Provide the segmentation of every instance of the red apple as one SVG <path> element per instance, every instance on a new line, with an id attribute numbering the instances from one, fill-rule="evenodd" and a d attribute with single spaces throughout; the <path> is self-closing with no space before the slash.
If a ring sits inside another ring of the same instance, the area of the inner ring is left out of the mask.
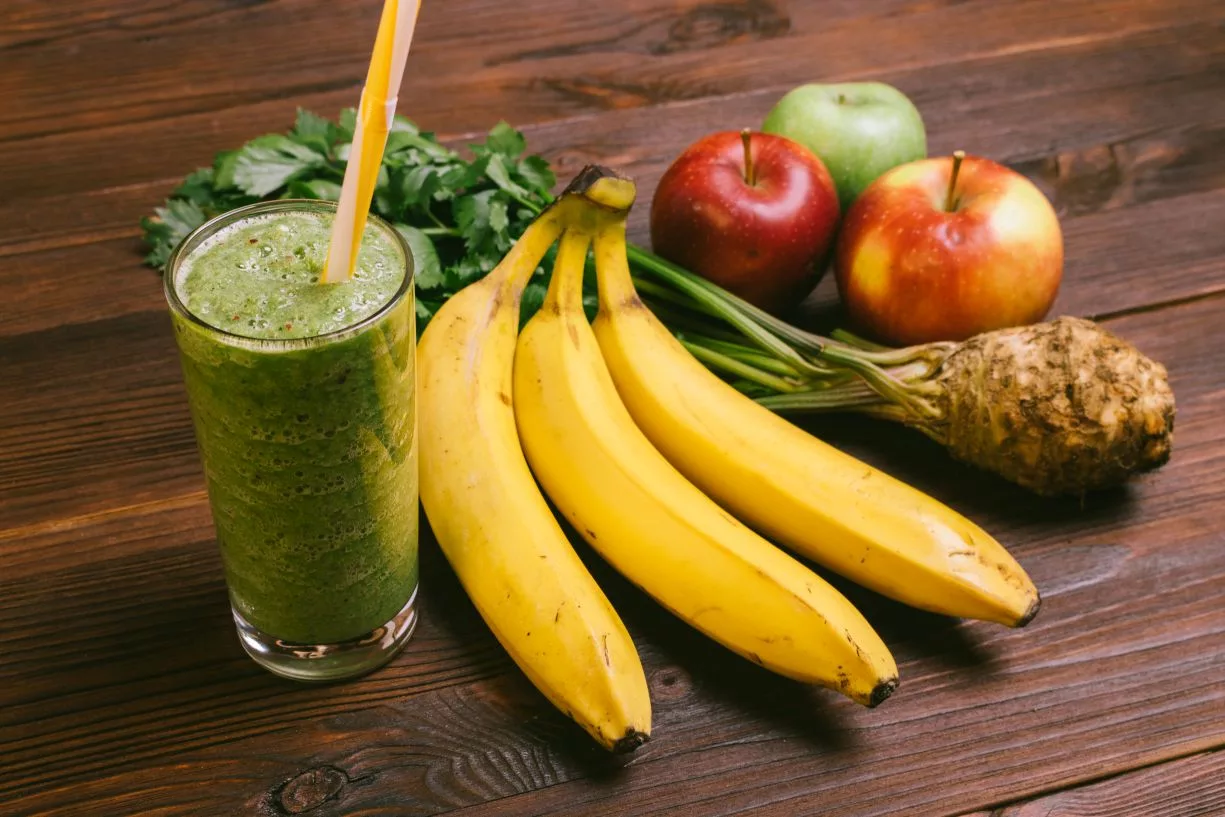
<path id="1" fill-rule="evenodd" d="M 960 152 L 953 157 L 933 158 L 901 165 L 883 174 L 860 195 L 846 216 L 837 245 L 835 261 L 838 289 L 853 323 L 866 334 L 897 346 L 941 340 L 963 340 L 981 332 L 1040 321 L 1052 306 L 1062 277 L 1063 243 L 1059 221 L 1049 201 L 1027 178 L 995 162 L 979 157 L 964 157 Z"/>
<path id="2" fill-rule="evenodd" d="M 804 147 L 784 137 L 768 134 L 730 131 L 711 134 L 688 147 L 666 171 L 655 192 L 649 221 L 654 252 L 716 283 L 756 305 L 773 312 L 782 312 L 798 304 L 815 287 L 831 249 L 840 213 L 836 188 L 822 161 Z"/>

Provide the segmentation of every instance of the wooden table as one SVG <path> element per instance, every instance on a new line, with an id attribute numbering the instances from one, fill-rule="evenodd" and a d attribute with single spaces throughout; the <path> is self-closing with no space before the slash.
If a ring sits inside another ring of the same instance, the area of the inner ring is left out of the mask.
<path id="1" fill-rule="evenodd" d="M 1057 312 L 1095 316 L 1169 367 L 1179 403 L 1173 462 L 1121 491 L 1051 502 L 957 465 L 914 433 L 864 421 L 822 421 L 813 430 L 959 508 L 1008 543 L 1046 597 L 1041 616 L 1024 631 L 942 620 L 848 589 L 896 653 L 903 683 L 897 696 L 875 711 L 776 678 L 706 642 L 594 561 L 591 565 L 640 645 L 655 706 L 654 739 L 628 760 L 609 759 L 530 687 L 478 618 L 431 540 L 423 543 L 424 615 L 413 644 L 392 666 L 353 684 L 306 688 L 267 675 L 242 654 L 233 632 L 170 327 L 156 273 L 142 266 L 137 224 L 186 172 L 259 133 L 286 130 L 298 105 L 331 115 L 356 100 L 378 14 L 377 3 L 327 0 L 4 0 L 0 21 L 0 814 L 376 815 L 438 814 L 951 815 L 992 808 L 996 816 L 1225 814 L 1225 474 L 1225 6 L 1218 0 L 828 0 L 427 1 L 399 109 L 457 144 L 506 117 L 567 175 L 589 160 L 615 164 L 637 177 L 645 196 L 677 151 L 705 132 L 756 124 L 784 90 L 803 81 L 881 79 L 903 88 L 924 112 L 933 155 L 960 147 L 1007 162 L 1035 179 L 1058 205 L 1066 232 L 1067 268 Z M 633 228 L 644 239 L 643 206 Z"/>

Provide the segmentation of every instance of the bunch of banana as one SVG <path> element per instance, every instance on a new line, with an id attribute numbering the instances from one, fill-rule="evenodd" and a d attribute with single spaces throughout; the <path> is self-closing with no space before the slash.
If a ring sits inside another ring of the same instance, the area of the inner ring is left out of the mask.
<path id="1" fill-rule="evenodd" d="M 1023 569 L 1000 544 L 974 523 L 929 496 L 824 443 L 744 395 L 706 369 L 639 300 L 632 283 L 626 254 L 625 218 L 605 218 L 595 239 L 600 308 L 593 328 L 620 397 L 636 423 L 663 455 L 699 488 L 753 527 L 810 559 L 874 591 L 914 607 L 947 615 L 1024 626 L 1039 612 L 1039 593 Z"/>
<path id="2" fill-rule="evenodd" d="M 837 689 L 869 707 L 882 701 L 896 688 L 896 665 L 882 640 L 850 602 L 816 574 L 748 529 L 685 479 L 641 433 L 618 396 L 582 306 L 582 279 L 589 246 L 604 220 L 622 219 L 634 192 L 630 182 L 606 177 L 586 193 L 593 206 L 565 228 L 546 301 L 520 335 L 514 363 L 514 409 L 526 457 L 547 495 L 580 535 L 617 570 L 683 620 L 732 650 L 769 669 L 792 678 Z"/>
<path id="3" fill-rule="evenodd" d="M 522 290 L 555 239 L 574 204 L 567 199 L 543 214 L 525 233 L 495 270 L 451 299 L 432 320 L 418 346 L 421 500 L 439 544 L 474 604 L 506 651 L 547 698 L 609 750 L 630 751 L 642 743 L 650 733 L 650 704 L 645 677 L 638 654 L 620 618 L 575 553 L 532 478 L 519 443 L 512 407 L 511 380 Z"/>
<path id="4" fill-rule="evenodd" d="M 879 636 L 844 596 L 797 560 L 772 545 L 739 520 L 870 588 L 923 609 L 1021 626 L 1037 611 L 1038 595 L 1022 568 L 980 528 L 929 497 L 823 444 L 737 392 L 694 360 L 637 298 L 626 263 L 625 220 L 636 193 L 632 182 L 595 167 L 585 169 L 489 276 L 457 295 L 435 316 L 421 342 L 422 502 L 444 551 L 477 608 L 516 662 L 549 699 L 609 748 L 631 749 L 649 734 L 649 703 L 640 663 L 624 627 L 571 548 L 531 475 L 582 538 L 611 565 L 678 617 L 738 654 L 786 677 L 830 687 L 869 707 L 882 702 L 897 686 L 895 662 Z M 546 302 L 515 341 L 520 293 L 548 247 L 561 239 Z M 594 246 L 601 307 L 593 330 L 582 310 L 582 271 Z"/>

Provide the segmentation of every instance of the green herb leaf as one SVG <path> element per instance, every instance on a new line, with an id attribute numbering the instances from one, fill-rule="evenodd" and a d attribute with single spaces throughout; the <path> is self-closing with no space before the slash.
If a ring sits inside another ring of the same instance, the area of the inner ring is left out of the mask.
<path id="1" fill-rule="evenodd" d="M 145 259 L 146 263 L 164 270 L 166 264 L 172 251 L 187 235 L 207 220 L 206 214 L 195 202 L 185 199 L 170 199 L 164 207 L 155 208 L 155 217 L 142 219 L 146 242 L 151 249 Z"/>
<path id="2" fill-rule="evenodd" d="M 234 177 L 236 167 L 240 151 L 236 150 L 219 152 L 215 158 L 213 168 L 213 184 L 216 190 L 224 190 L 236 188 Z"/>
<path id="3" fill-rule="evenodd" d="M 287 197 L 313 199 L 329 201 L 338 201 L 341 190 L 341 184 L 325 179 L 313 179 L 311 180 L 294 180 L 289 183 L 287 190 Z"/>
<path id="4" fill-rule="evenodd" d="M 477 254 L 490 235 L 490 202 L 494 194 L 491 189 L 480 193 L 457 200 L 453 208 L 453 212 L 458 229 L 470 252 Z"/>
<path id="5" fill-rule="evenodd" d="M 392 132 L 407 132 L 415 134 L 420 133 L 417 125 L 411 120 L 397 113 L 393 118 L 392 124 L 390 130 Z M 428 135 L 432 138 L 432 134 Z"/>
<path id="6" fill-rule="evenodd" d="M 415 286 L 418 291 L 436 289 L 444 285 L 444 279 L 438 254 L 430 237 L 420 230 L 405 224 L 394 224 L 395 228 L 404 238 L 413 253 Z"/>
<path id="7" fill-rule="evenodd" d="M 514 129 L 506 121 L 501 121 L 491 129 L 483 147 L 491 152 L 501 154 L 508 158 L 517 160 L 526 149 L 526 140 L 522 133 Z M 474 150 L 479 150 L 481 146 L 474 146 Z"/>
<path id="8" fill-rule="evenodd" d="M 521 200 L 532 196 L 529 191 L 511 179 L 507 158 L 499 154 L 495 154 L 490 157 L 486 167 L 486 173 L 495 184 L 516 199 Z"/>
<path id="9" fill-rule="evenodd" d="M 357 116 L 357 112 L 356 108 L 346 108 L 340 112 L 338 118 L 339 138 L 333 141 L 340 141 L 351 142 L 353 138 L 356 128 Z"/>
<path id="10" fill-rule="evenodd" d="M 270 134 L 251 141 L 239 151 L 234 168 L 234 184 L 249 195 L 266 196 L 286 186 L 290 180 L 325 164 L 326 158 L 310 148 L 299 144 L 280 134 Z"/>
<path id="11" fill-rule="evenodd" d="M 556 178 L 547 161 L 539 156 L 534 155 L 523 158 L 518 164 L 517 173 L 520 180 L 535 194 L 547 198 L 556 183 Z"/>
<path id="12" fill-rule="evenodd" d="M 325 119 L 305 109 L 298 108 L 294 129 L 289 133 L 289 138 L 299 144 L 310 148 L 321 155 L 325 156 L 330 152 L 331 141 L 329 131 L 330 123 Z"/>
<path id="13" fill-rule="evenodd" d="M 406 130 L 394 131 L 389 134 L 385 150 L 385 161 L 390 158 L 397 158 L 410 161 L 414 164 L 419 164 L 425 161 L 447 160 L 455 157 L 454 153 L 434 140 L 431 135 L 421 134 L 414 129 L 410 131 Z M 416 150 L 421 155 L 396 156 L 396 154 L 409 153 Z"/>
<path id="14" fill-rule="evenodd" d="M 425 165 L 416 167 L 402 173 L 399 180 L 401 200 L 401 206 L 411 208 L 428 209 L 437 194 L 442 188 L 442 181 L 438 171 L 434 166 Z"/>
<path id="15" fill-rule="evenodd" d="M 198 206 L 205 206 L 214 196 L 214 168 L 201 168 L 187 176 L 184 180 L 174 191 L 172 195 L 175 199 L 185 199 Z"/>
<path id="16" fill-rule="evenodd" d="M 416 271 L 417 313 L 421 330 L 441 305 L 456 292 L 489 272 L 548 201 L 556 180 L 546 161 L 538 156 L 523 156 L 527 144 L 522 134 L 503 122 L 494 127 L 468 158 L 440 143 L 434 133 L 421 131 L 411 120 L 397 115 L 392 124 L 372 204 L 372 212 L 397 225 L 412 249 Z M 194 228 L 216 214 L 253 202 L 282 196 L 337 200 L 356 123 L 356 110 L 345 109 L 334 122 L 300 109 L 289 133 L 260 136 L 236 150 L 218 152 L 212 167 L 190 174 L 154 216 L 142 220 L 150 265 L 163 267 L 176 245 Z M 530 315 L 544 298 L 550 265 L 546 260 L 530 282 L 523 315 Z"/>

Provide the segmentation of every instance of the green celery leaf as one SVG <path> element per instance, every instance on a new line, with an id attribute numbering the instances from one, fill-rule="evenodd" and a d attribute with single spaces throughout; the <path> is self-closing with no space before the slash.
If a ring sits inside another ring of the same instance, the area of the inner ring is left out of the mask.
<path id="1" fill-rule="evenodd" d="M 142 219 L 141 224 L 145 231 L 144 239 L 150 250 L 144 261 L 149 264 L 163 270 L 173 249 L 191 232 L 205 222 L 208 217 L 201 207 L 188 199 L 169 199 L 163 207 L 155 208 L 155 217 Z"/>
<path id="2" fill-rule="evenodd" d="M 444 278 L 436 249 L 430 237 L 417 228 L 402 224 L 394 224 L 395 228 L 404 238 L 413 253 L 415 286 L 418 291 L 435 289 L 444 285 Z"/>
<path id="3" fill-rule="evenodd" d="M 296 118 L 295 125 L 288 137 L 296 143 L 310 148 L 321 155 L 325 156 L 329 155 L 331 142 L 329 135 L 329 121 L 307 110 L 298 108 Z"/>
<path id="4" fill-rule="evenodd" d="M 449 159 L 455 156 L 454 152 L 439 143 L 429 134 L 420 134 L 415 129 L 411 131 L 394 131 L 389 134 L 385 150 L 385 156 L 406 153 L 412 157 L 411 164 L 423 164 L 423 158 L 436 161 Z M 417 151 L 421 156 L 412 155 Z"/>
<path id="5" fill-rule="evenodd" d="M 185 199 L 198 206 L 205 207 L 214 197 L 214 168 L 200 168 L 187 176 L 183 181 L 172 193 L 172 197 L 178 199 Z"/>
<path id="6" fill-rule="evenodd" d="M 214 172 L 213 181 L 214 187 L 218 190 L 228 190 L 236 187 L 234 176 L 240 150 L 231 150 L 218 153 L 215 158 L 213 168 Z"/>
<path id="7" fill-rule="evenodd" d="M 440 307 L 441 303 L 424 299 L 417 297 L 414 303 L 417 321 L 416 331 L 419 337 L 434 315 Z"/>
<path id="8" fill-rule="evenodd" d="M 504 121 L 500 121 L 490 132 L 483 146 L 474 146 L 474 151 L 478 151 L 482 147 L 491 152 L 501 154 L 510 159 L 517 160 L 526 149 L 526 140 L 522 133 L 516 130 Z"/>
<path id="9" fill-rule="evenodd" d="M 524 158 L 517 166 L 516 173 L 520 181 L 534 193 L 543 197 L 548 196 L 556 183 L 556 178 L 548 163 L 542 156 L 533 155 Z"/>
<path id="10" fill-rule="evenodd" d="M 489 229 L 500 238 L 505 238 L 505 247 L 498 247 L 503 250 L 508 250 L 511 245 L 510 239 L 506 232 L 509 225 L 508 208 L 506 200 L 500 197 L 491 197 L 489 201 L 488 220 Z"/>
<path id="11" fill-rule="evenodd" d="M 442 177 L 442 183 L 445 188 L 457 192 L 466 191 L 479 185 L 484 179 L 487 165 L 489 161 L 489 154 L 476 157 L 472 163 L 459 162 L 452 165 L 445 171 Z"/>
<path id="12" fill-rule="evenodd" d="M 419 128 L 413 121 L 402 115 L 396 114 L 393 119 L 390 132 L 394 133 L 399 132 L 406 132 L 415 134 L 419 133 Z"/>
<path id="13" fill-rule="evenodd" d="M 418 210 L 423 212 L 429 208 L 434 199 L 435 194 L 441 189 L 442 185 L 438 169 L 430 165 L 422 165 L 408 169 L 401 169 L 392 177 L 392 185 L 398 187 L 398 200 L 400 207 Z"/>
<path id="14" fill-rule="evenodd" d="M 357 119 L 357 110 L 354 108 L 346 108 L 341 111 L 338 117 L 338 127 L 343 138 L 337 141 L 352 141 L 355 132 Z"/>
<path id="15" fill-rule="evenodd" d="M 325 164 L 326 159 L 311 149 L 298 144 L 281 134 L 270 134 L 251 141 L 239 151 L 234 170 L 234 183 L 243 191 L 256 196 L 266 196 L 285 186 L 291 179 Z"/>
<path id="16" fill-rule="evenodd" d="M 451 293 L 455 293 L 482 277 L 488 270 L 484 269 L 477 259 L 471 256 L 465 256 L 460 261 L 445 268 L 443 272 L 445 288 Z"/>
<path id="17" fill-rule="evenodd" d="M 511 179 L 509 166 L 514 167 L 505 157 L 499 154 L 494 154 L 489 157 L 486 168 L 486 172 L 489 177 L 497 186 L 517 199 L 527 198 L 531 195 L 529 191 Z"/>
<path id="18" fill-rule="evenodd" d="M 453 211 L 457 227 L 469 252 L 473 254 L 479 254 L 487 250 L 489 245 L 495 237 L 496 231 L 491 222 L 491 218 L 500 218 L 493 215 L 493 201 L 497 190 L 487 190 L 455 200 Z M 505 219 L 505 205 L 503 201 L 500 219 Z"/>
<path id="19" fill-rule="evenodd" d="M 472 161 L 441 144 L 433 133 L 421 131 L 413 121 L 397 115 L 392 124 L 372 204 L 372 212 L 394 222 L 413 252 L 416 277 L 418 327 L 422 331 L 442 304 L 461 289 L 489 273 L 549 200 L 556 179 L 547 161 L 539 156 L 524 156 L 527 147 L 524 135 L 503 121 L 491 129 L 484 142 L 472 146 Z M 232 208 L 280 196 L 336 200 L 356 125 L 356 110 L 343 109 L 334 122 L 302 109 L 288 133 L 260 136 L 238 149 L 217 153 L 212 167 L 188 175 L 156 215 L 142 220 L 150 265 L 164 267 L 173 250 L 189 232 L 209 218 Z M 551 252 L 535 272 L 524 296 L 524 319 L 537 309 L 546 295 Z M 589 314 L 594 302 L 585 281 L 584 304 Z"/>
<path id="20" fill-rule="evenodd" d="M 296 179 L 289 182 L 287 192 L 287 198 L 298 198 L 315 199 L 329 201 L 338 201 L 342 185 L 326 179 L 314 179 L 308 180 Z"/>

